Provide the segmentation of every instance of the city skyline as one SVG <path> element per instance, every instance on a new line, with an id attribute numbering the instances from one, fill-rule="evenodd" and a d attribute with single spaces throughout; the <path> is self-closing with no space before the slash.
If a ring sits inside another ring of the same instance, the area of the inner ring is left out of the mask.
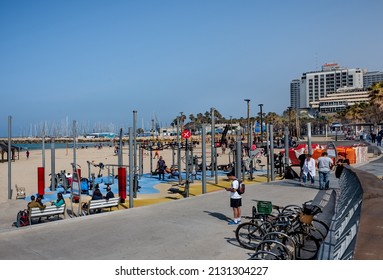
<path id="1" fill-rule="evenodd" d="M 275 1 L 267 3 L 247 0 L 239 1 L 141 1 L 15 1 L 4 0 L 0 4 L 0 89 L 2 98 L 0 116 L 0 137 L 7 135 L 8 116 L 12 116 L 12 134 L 16 136 L 28 130 L 33 126 L 46 122 L 59 124 L 64 121 L 70 123 L 109 124 L 116 127 L 132 127 L 133 110 L 137 110 L 137 127 L 150 127 L 153 118 L 166 127 L 181 112 L 187 115 L 208 112 L 212 106 L 227 118 L 246 117 L 247 105 L 244 99 L 250 99 L 250 115 L 255 116 L 259 110 L 258 104 L 264 104 L 263 111 L 280 114 L 290 106 L 290 82 L 305 72 L 319 70 L 324 63 L 335 62 L 345 68 L 358 68 L 381 72 L 381 52 L 383 41 L 380 35 L 380 15 L 383 5 L 379 0 L 359 1 L 321 1 L 320 3 L 303 1 Z"/>

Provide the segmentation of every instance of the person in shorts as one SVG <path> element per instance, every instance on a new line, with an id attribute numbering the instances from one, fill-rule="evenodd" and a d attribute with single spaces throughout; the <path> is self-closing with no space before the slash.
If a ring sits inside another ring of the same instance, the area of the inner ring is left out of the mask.
<path id="1" fill-rule="evenodd" d="M 230 174 L 227 178 L 233 182 L 231 182 L 231 186 L 230 188 L 226 188 L 226 190 L 230 192 L 230 207 L 232 207 L 233 211 L 233 215 L 234 219 L 228 223 L 230 224 L 228 225 L 235 225 L 240 223 L 241 221 L 241 213 L 242 199 L 241 195 L 236 191 L 239 187 L 239 182 L 235 175 L 234 174 Z"/>

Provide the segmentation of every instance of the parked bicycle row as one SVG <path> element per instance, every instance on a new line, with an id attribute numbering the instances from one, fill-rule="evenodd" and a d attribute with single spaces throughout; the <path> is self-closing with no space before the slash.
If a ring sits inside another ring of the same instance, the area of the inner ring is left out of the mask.
<path id="1" fill-rule="evenodd" d="M 301 260 L 308 259 L 315 259 L 321 243 L 325 238 L 328 232 L 329 228 L 327 224 L 316 217 L 322 210 L 319 206 L 313 205 L 311 201 L 305 202 L 302 206 L 296 205 L 288 205 L 284 207 L 274 206 L 270 201 L 258 201 L 256 206 L 252 206 L 252 216 L 243 216 L 242 218 L 249 220 L 238 225 L 235 233 L 238 243 L 244 248 L 254 250 L 254 253 L 250 259 L 285 260 L 292 260 L 297 259 Z"/>

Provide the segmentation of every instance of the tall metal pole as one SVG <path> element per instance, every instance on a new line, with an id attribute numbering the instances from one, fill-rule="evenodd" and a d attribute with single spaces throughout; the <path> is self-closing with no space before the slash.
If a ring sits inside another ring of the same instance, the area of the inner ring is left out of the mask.
<path id="1" fill-rule="evenodd" d="M 269 141 L 270 145 L 270 149 L 271 171 L 271 181 L 273 181 L 275 180 L 274 163 L 274 143 L 273 136 L 273 125 L 271 124 L 270 123 L 269 128 L 270 132 L 269 133 L 270 140 Z"/>
<path id="2" fill-rule="evenodd" d="M 286 126 L 284 131 L 285 141 L 285 165 L 286 167 L 289 166 L 289 140 L 288 142 L 289 136 L 289 128 L 287 127 Z"/>
<path id="3" fill-rule="evenodd" d="M 241 131 L 238 129 L 236 132 L 236 155 L 235 170 L 235 174 L 237 179 L 239 179 L 242 177 L 241 174 L 241 169 L 242 165 L 241 162 L 242 156 L 241 137 Z"/>
<path id="4" fill-rule="evenodd" d="M 214 168 L 215 180 L 215 184 L 218 184 L 218 166 L 217 162 L 218 164 L 217 154 L 217 150 L 214 144 Z"/>
<path id="5" fill-rule="evenodd" d="M 212 119 L 212 150 L 213 154 L 212 163 L 211 169 L 212 167 L 212 177 L 213 175 L 213 170 L 214 172 L 215 184 L 218 184 L 218 180 L 217 163 L 217 150 L 215 138 L 215 108 L 212 108 L 212 115 L 211 113 Z"/>
<path id="6" fill-rule="evenodd" d="M 129 129 L 129 208 L 133 208 L 133 195 L 134 197 L 133 188 L 133 134 L 131 126 Z"/>
<path id="7" fill-rule="evenodd" d="M 270 153 L 269 136 L 269 123 L 266 127 L 266 143 L 267 159 L 267 182 L 270 182 Z"/>
<path id="8" fill-rule="evenodd" d="M 77 171 L 76 156 L 76 151 L 77 147 L 76 142 L 77 133 L 76 124 L 76 120 L 74 120 L 73 123 L 73 172 Z"/>
<path id="9" fill-rule="evenodd" d="M 202 193 L 206 193 L 206 126 L 204 123 L 202 126 Z"/>
<path id="10" fill-rule="evenodd" d="M 188 143 L 188 139 L 185 139 L 185 156 L 186 166 L 185 164 L 186 169 L 186 173 L 185 188 L 186 197 L 190 196 L 189 195 L 189 182 L 190 184 L 189 177 L 189 173 L 190 175 L 189 168 L 190 168 L 189 163 L 190 159 L 189 158 Z"/>
<path id="11" fill-rule="evenodd" d="M 118 166 L 121 167 L 122 167 L 123 163 L 123 153 L 122 148 L 123 150 L 122 141 L 122 137 L 123 135 L 122 128 L 120 128 L 119 138 L 119 142 L 118 157 Z"/>
<path id="12" fill-rule="evenodd" d="M 134 161 L 133 163 L 134 171 L 133 171 L 135 175 L 137 172 L 137 142 L 136 135 L 137 127 L 136 129 L 137 117 L 137 112 L 135 109 L 133 112 L 133 157 Z"/>
<path id="13" fill-rule="evenodd" d="M 74 120 L 73 123 L 73 168 L 73 174 L 75 171 L 79 182 L 80 185 L 80 175 L 77 171 L 77 161 L 76 157 L 77 143 L 77 127 L 76 120 Z M 79 205 L 81 205 L 81 188 L 79 185 L 79 191 L 78 195 L 79 199 Z M 73 211 L 73 188 L 71 188 L 71 197 L 72 213 Z M 78 207 L 77 214 L 78 217 L 80 214 L 81 209 L 82 208 Z"/>
<path id="14" fill-rule="evenodd" d="M 288 125 L 289 131 L 289 135 L 292 139 L 293 134 L 292 136 L 291 121 L 291 111 L 292 107 L 288 107 L 288 113 L 289 121 Z"/>
<path id="15" fill-rule="evenodd" d="M 141 178 L 143 174 L 143 150 L 141 144 L 142 143 L 138 143 L 138 155 L 139 169 L 138 167 L 139 173 L 139 178 Z"/>
<path id="16" fill-rule="evenodd" d="M 250 141 L 251 145 L 249 147 L 249 157 L 250 161 L 249 166 L 250 170 L 249 171 L 249 179 L 252 180 L 253 180 L 253 165 L 254 167 L 253 162 L 252 151 L 253 135 L 253 124 L 251 121 L 251 127 L 250 132 L 251 130 L 250 137 Z"/>
<path id="17" fill-rule="evenodd" d="M 45 184 L 45 173 L 46 175 L 45 168 L 45 122 L 44 124 L 42 134 L 42 165 L 44 173 L 44 186 Z"/>
<path id="18" fill-rule="evenodd" d="M 215 176 L 214 175 L 215 165 L 215 108 L 211 108 L 211 177 Z"/>
<path id="19" fill-rule="evenodd" d="M 138 173 L 137 156 L 137 111 L 134 110 L 133 113 L 133 142 L 134 140 L 133 147 L 134 151 L 133 152 L 133 161 L 134 159 L 133 166 L 134 170 L 133 171 L 134 176 L 133 179 L 133 192 L 134 196 L 132 197 L 136 198 L 137 194 L 138 186 L 138 176 L 137 171 Z"/>
<path id="20" fill-rule="evenodd" d="M 12 199 L 12 195 L 11 180 L 11 176 L 12 174 L 11 169 L 12 151 L 11 144 L 12 146 L 11 137 L 12 118 L 10 115 L 8 118 L 8 199 Z"/>
<path id="21" fill-rule="evenodd" d="M 308 153 L 311 154 L 312 154 L 311 136 L 311 123 L 307 123 L 307 130 L 308 140 L 307 138 L 308 144 Z"/>
<path id="22" fill-rule="evenodd" d="M 296 120 L 296 132 L 297 142 L 300 138 L 301 133 L 300 128 L 300 123 L 299 116 L 300 114 L 297 108 L 296 108 L 295 112 L 297 113 L 295 114 Z"/>
<path id="23" fill-rule="evenodd" d="M 54 191 L 56 190 L 57 182 L 56 183 L 55 162 L 55 140 L 53 137 L 51 140 L 51 187 L 52 185 L 51 190 Z"/>
<path id="24" fill-rule="evenodd" d="M 181 150 L 180 133 L 180 118 L 178 115 L 177 120 L 177 148 L 178 146 L 177 155 L 177 162 L 179 174 L 178 177 L 179 181 L 179 185 L 181 185 L 182 180 L 182 176 L 181 171 L 182 171 L 181 164 Z"/>
<path id="25" fill-rule="evenodd" d="M 263 104 L 259 104 L 258 106 L 260 107 L 260 141 L 262 144 L 263 140 L 263 114 L 262 110 Z"/>
<path id="26" fill-rule="evenodd" d="M 247 102 L 247 143 L 249 149 L 250 147 L 250 99 L 245 99 L 243 100 Z"/>
<path id="27" fill-rule="evenodd" d="M 153 147 L 153 143 L 149 143 L 150 152 L 149 156 L 150 154 L 150 174 L 152 178 L 153 175 L 153 153 L 152 155 Z"/>

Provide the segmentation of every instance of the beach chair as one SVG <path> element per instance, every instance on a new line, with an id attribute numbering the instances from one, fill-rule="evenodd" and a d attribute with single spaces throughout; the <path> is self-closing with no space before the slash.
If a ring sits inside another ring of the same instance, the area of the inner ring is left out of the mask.
<path id="1" fill-rule="evenodd" d="M 15 184 L 16 192 L 16 199 L 24 199 L 26 198 L 26 194 L 25 187 L 19 187 L 16 185 Z"/>

